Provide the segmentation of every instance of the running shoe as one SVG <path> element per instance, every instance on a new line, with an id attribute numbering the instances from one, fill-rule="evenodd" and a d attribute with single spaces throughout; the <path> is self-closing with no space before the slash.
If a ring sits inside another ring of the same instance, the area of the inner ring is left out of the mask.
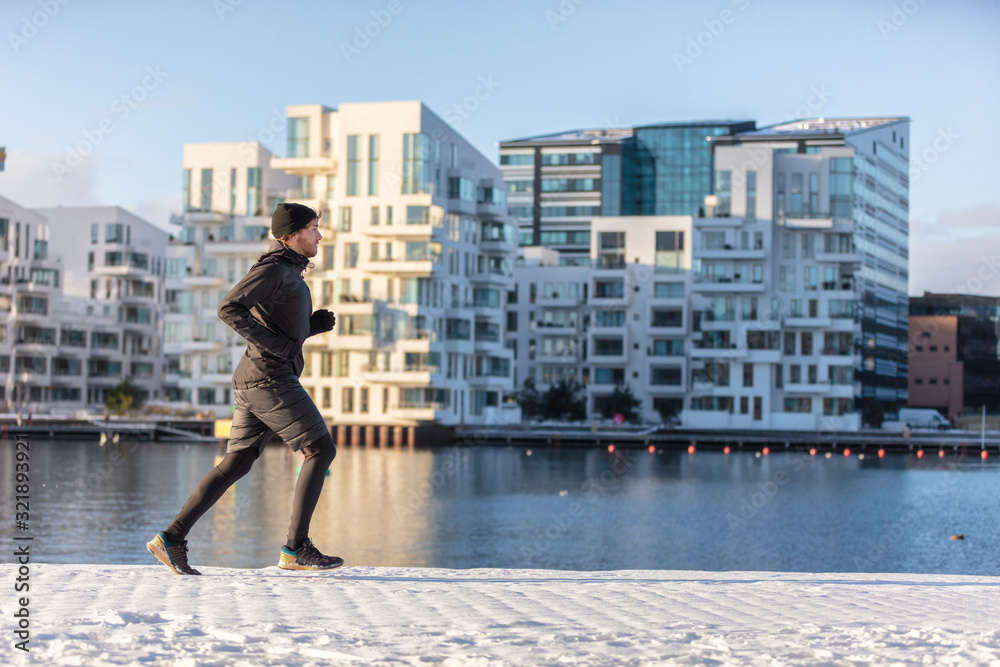
<path id="1" fill-rule="evenodd" d="M 159 532 L 151 541 L 146 544 L 148 550 L 160 561 L 171 569 L 175 574 L 184 575 L 200 575 L 201 573 L 188 564 L 187 555 L 188 549 L 186 540 L 178 543 L 169 542 L 165 537 L 163 532 Z"/>
<path id="2" fill-rule="evenodd" d="M 295 570 L 326 570 L 340 567 L 344 562 L 342 558 L 334 556 L 327 556 L 319 552 L 310 540 L 306 538 L 301 549 L 292 552 L 286 545 L 281 548 L 278 567 L 282 569 Z"/>

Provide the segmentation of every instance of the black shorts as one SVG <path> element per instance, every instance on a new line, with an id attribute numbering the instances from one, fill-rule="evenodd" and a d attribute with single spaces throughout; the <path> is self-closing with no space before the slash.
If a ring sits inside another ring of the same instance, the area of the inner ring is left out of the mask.
<path id="1" fill-rule="evenodd" d="M 262 450 L 275 434 L 293 450 L 298 451 L 328 434 L 329 428 L 315 404 L 296 378 L 290 381 L 247 389 L 234 389 L 234 401 L 235 409 L 231 431 L 227 447 L 227 454 L 254 447 Z"/>

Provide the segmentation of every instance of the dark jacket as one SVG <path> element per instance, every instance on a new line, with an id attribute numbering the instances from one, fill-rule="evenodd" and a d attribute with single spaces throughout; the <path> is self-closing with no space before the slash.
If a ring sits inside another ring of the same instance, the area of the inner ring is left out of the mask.
<path id="1" fill-rule="evenodd" d="M 311 294 L 301 274 L 309 263 L 308 258 L 284 246 L 277 241 L 273 241 L 268 249 L 251 268 L 244 278 L 230 291 L 218 308 L 218 314 L 221 319 L 247 341 L 247 348 L 233 375 L 233 388 L 245 389 L 299 377 L 304 365 L 302 346 L 305 339 L 314 333 L 310 329 L 312 306 Z"/>

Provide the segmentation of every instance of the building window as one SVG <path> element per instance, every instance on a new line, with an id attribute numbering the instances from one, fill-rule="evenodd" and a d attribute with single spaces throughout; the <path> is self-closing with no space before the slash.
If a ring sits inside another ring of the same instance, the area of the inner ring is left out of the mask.
<path id="1" fill-rule="evenodd" d="M 360 135 L 347 135 L 347 160 L 346 183 L 346 196 L 355 196 L 359 195 L 359 174 L 361 158 L 360 155 Z"/>
<path id="2" fill-rule="evenodd" d="M 352 211 L 351 207 L 344 206 L 346 207 L 339 207 L 338 227 L 338 231 L 343 232 L 350 232 L 352 225 Z"/>
<path id="3" fill-rule="evenodd" d="M 853 159 L 849 158 L 830 158 L 830 215 L 836 220 L 844 220 L 851 219 L 853 215 Z"/>
<path id="4" fill-rule="evenodd" d="M 309 133 L 309 117 L 288 118 L 287 154 L 289 158 L 308 157 Z"/>
<path id="5" fill-rule="evenodd" d="M 715 211 L 715 217 L 729 217 L 731 213 L 731 171 L 725 170 L 715 171 L 715 193 L 717 200 Z"/>
<path id="6" fill-rule="evenodd" d="M 430 169 L 429 165 L 430 151 L 429 137 L 422 133 L 408 133 L 403 135 L 403 167 L 402 194 L 428 193 L 430 189 L 429 179 Z M 457 147 L 453 146 L 453 150 L 457 152 Z"/>
<path id="7" fill-rule="evenodd" d="M 199 211 L 212 211 L 213 180 L 213 169 L 201 169 L 201 197 Z"/>
<path id="8" fill-rule="evenodd" d="M 246 215 L 251 216 L 262 215 L 261 204 L 261 168 L 257 167 L 251 167 L 247 169 L 247 190 Z"/>
<path id="9" fill-rule="evenodd" d="M 373 196 L 378 196 L 380 147 L 379 143 L 380 141 L 379 135 L 369 135 L 368 174 L 368 195 Z"/>
<path id="10" fill-rule="evenodd" d="M 598 237 L 598 268 L 605 269 L 619 269 L 625 267 L 625 232 L 599 232 Z"/>
<path id="11" fill-rule="evenodd" d="M 191 169 L 183 169 L 183 199 L 182 206 L 185 213 L 191 208 Z M 96 239 L 92 239 L 92 242 L 97 242 Z"/>
<path id="12" fill-rule="evenodd" d="M 354 412 L 354 387 L 342 387 L 342 401 L 341 412 L 346 414 Z"/>
<path id="13" fill-rule="evenodd" d="M 743 387 L 752 387 L 754 378 L 753 367 L 753 363 L 743 363 Z"/>
<path id="14" fill-rule="evenodd" d="M 360 406 L 359 406 L 361 414 L 367 414 L 369 411 L 369 390 L 366 386 L 360 389 Z"/>
<path id="15" fill-rule="evenodd" d="M 747 223 L 755 223 L 757 218 L 756 193 L 757 171 L 748 171 L 746 174 L 746 209 L 745 218 Z"/>
<path id="16" fill-rule="evenodd" d="M 657 231 L 655 237 L 656 250 L 655 255 L 655 273 L 675 273 L 685 268 L 683 259 L 684 241 L 684 231 Z"/>

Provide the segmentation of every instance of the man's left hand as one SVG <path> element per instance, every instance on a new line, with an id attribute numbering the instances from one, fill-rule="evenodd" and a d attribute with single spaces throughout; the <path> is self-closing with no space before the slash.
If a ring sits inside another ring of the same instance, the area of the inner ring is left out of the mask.
<path id="1" fill-rule="evenodd" d="M 326 309 L 321 309 L 314 312 L 310 318 L 310 330 L 312 335 L 328 332 L 334 328 L 336 321 L 335 315 L 330 311 Z"/>

